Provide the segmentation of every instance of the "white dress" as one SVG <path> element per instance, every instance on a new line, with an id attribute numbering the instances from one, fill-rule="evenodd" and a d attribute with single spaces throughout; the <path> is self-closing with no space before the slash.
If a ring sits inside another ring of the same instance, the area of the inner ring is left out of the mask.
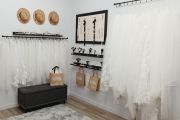
<path id="1" fill-rule="evenodd" d="M 113 89 L 115 98 L 118 99 L 122 97 L 126 98 L 128 108 L 132 118 L 137 118 L 137 113 L 140 112 L 141 113 L 140 120 L 169 120 L 169 99 L 168 94 L 169 86 L 174 85 L 176 81 L 180 78 L 180 65 L 178 61 L 180 60 L 180 54 L 178 54 L 180 50 L 180 34 L 178 33 L 180 30 L 180 21 L 179 17 L 177 13 L 171 10 L 164 9 L 161 11 L 153 10 L 135 14 L 116 15 L 111 22 L 111 26 L 109 34 L 107 41 L 103 70 L 102 75 L 102 85 L 108 82 L 110 87 Z M 160 115 L 160 118 L 157 117 Z"/>
<path id="2" fill-rule="evenodd" d="M 12 87 L 12 83 L 15 86 L 19 85 L 17 84 L 22 84 L 26 85 L 27 83 L 25 82 L 32 82 L 32 84 L 36 84 L 45 83 L 47 82 L 49 76 L 49 72 L 51 72 L 51 68 L 57 65 L 61 68 L 62 68 L 64 73 L 67 73 L 68 63 L 67 58 L 68 60 L 68 41 L 64 40 L 40 40 L 32 39 L 34 40 L 28 39 L 10 39 L 2 38 L 0 41 L 0 83 L 1 81 L 0 88 L 0 93 L 5 94 L 4 90 L 5 91 L 9 91 L 7 90 Z"/>

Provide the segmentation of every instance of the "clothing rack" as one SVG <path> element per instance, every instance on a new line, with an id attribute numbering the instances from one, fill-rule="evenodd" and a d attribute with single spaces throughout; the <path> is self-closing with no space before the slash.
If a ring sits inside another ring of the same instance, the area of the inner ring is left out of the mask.
<path id="1" fill-rule="evenodd" d="M 114 6 L 119 7 L 130 5 L 137 4 L 145 3 L 153 1 L 154 0 L 129 0 L 131 1 L 127 1 L 118 3 L 114 3 Z"/>
<path id="2" fill-rule="evenodd" d="M 11 37 L 10 35 L 2 35 L 3 38 L 14 38 L 18 39 L 22 38 L 29 39 L 45 39 L 60 40 L 66 40 L 69 38 L 67 37 L 63 37 L 63 35 L 58 34 L 44 33 L 36 33 L 22 32 L 12 32 L 12 33 Z"/>

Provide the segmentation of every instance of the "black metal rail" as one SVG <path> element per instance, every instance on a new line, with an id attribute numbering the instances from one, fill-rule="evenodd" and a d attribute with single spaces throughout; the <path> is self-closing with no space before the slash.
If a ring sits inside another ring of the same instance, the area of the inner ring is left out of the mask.
<path id="1" fill-rule="evenodd" d="M 49 34 L 44 33 L 40 34 L 42 33 L 35 33 L 21 32 L 13 32 L 12 35 L 2 35 L 2 37 L 7 38 L 17 38 L 18 39 L 22 38 L 29 39 L 45 39 L 60 40 L 66 40 L 69 38 L 67 37 L 63 37 L 62 35 L 58 34 L 51 34 L 47 33 Z"/>
<path id="2" fill-rule="evenodd" d="M 127 1 L 118 3 L 114 3 L 114 6 L 119 7 L 127 5 L 131 5 L 129 4 L 133 5 L 131 4 L 137 4 L 138 3 L 139 4 L 140 3 L 154 1 L 152 0 L 131 0 Z"/>
<path id="3" fill-rule="evenodd" d="M 69 65 L 76 66 L 86 68 L 96 70 L 101 71 L 102 67 L 101 66 L 89 65 L 81 63 L 73 63 Z"/>
<path id="4" fill-rule="evenodd" d="M 8 36 L 2 35 L 2 37 L 7 38 L 20 38 L 33 39 L 47 39 L 60 40 L 66 40 L 69 38 L 67 37 L 50 37 L 44 36 L 46 37 L 34 36 L 20 36 L 22 35 L 18 36 Z"/>
<path id="5" fill-rule="evenodd" d="M 93 54 L 81 53 L 75 53 L 75 52 L 70 55 L 73 55 L 84 56 L 89 57 L 102 58 L 103 58 L 103 55 Z"/>

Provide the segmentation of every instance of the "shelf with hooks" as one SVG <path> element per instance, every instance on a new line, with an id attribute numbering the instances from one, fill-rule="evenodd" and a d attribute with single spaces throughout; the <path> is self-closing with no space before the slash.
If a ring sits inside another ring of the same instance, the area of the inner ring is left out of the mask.
<path id="1" fill-rule="evenodd" d="M 118 3 L 114 3 L 114 6 L 118 7 L 122 7 L 123 6 L 137 4 L 144 3 L 154 1 L 152 0 L 128 0 L 130 1 L 126 1 Z"/>
<path id="2" fill-rule="evenodd" d="M 69 65 L 75 66 L 78 66 L 79 67 L 91 69 L 101 71 L 102 67 L 100 66 L 90 65 L 81 63 L 77 63 L 75 62 Z"/>
<path id="3" fill-rule="evenodd" d="M 105 57 L 103 55 L 93 54 L 81 53 L 77 53 L 75 52 L 70 55 L 84 56 L 89 57 L 101 58 Z"/>

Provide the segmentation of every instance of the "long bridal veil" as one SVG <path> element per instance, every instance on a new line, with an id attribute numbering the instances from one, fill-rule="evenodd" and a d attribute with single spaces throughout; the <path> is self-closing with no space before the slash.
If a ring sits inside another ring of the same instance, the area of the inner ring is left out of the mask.
<path id="1" fill-rule="evenodd" d="M 13 39 L 9 38 L 11 39 L 2 39 L 0 42 L 0 79 L 1 83 L 0 86 L 1 91 L 7 90 L 7 89 L 13 85 L 17 86 L 20 83 L 26 85 L 29 81 L 33 84 L 35 84 L 46 83 L 48 78 L 49 72 L 50 72 L 52 67 L 56 65 L 60 66 L 64 73 L 67 73 L 67 68 L 68 62 L 67 64 L 68 52 L 68 42 L 66 41 L 54 40 L 42 40 L 20 39 Z"/>
<path id="2" fill-rule="evenodd" d="M 128 108 L 132 118 L 137 118 L 137 113 L 140 112 L 141 113 L 140 120 L 171 120 L 170 109 L 170 86 L 174 86 L 176 81 L 180 78 L 180 62 L 179 64 L 180 56 L 179 52 L 180 50 L 180 33 L 179 35 L 180 27 L 180 20 L 179 16 L 175 11 L 168 9 L 161 10 L 153 10 L 140 13 L 117 15 L 113 17 L 110 28 L 106 47 L 104 63 L 102 75 L 102 87 L 104 83 L 109 83 L 109 87 L 113 88 L 114 96 L 117 100 L 121 97 L 126 98 L 127 102 L 126 108 Z"/>

